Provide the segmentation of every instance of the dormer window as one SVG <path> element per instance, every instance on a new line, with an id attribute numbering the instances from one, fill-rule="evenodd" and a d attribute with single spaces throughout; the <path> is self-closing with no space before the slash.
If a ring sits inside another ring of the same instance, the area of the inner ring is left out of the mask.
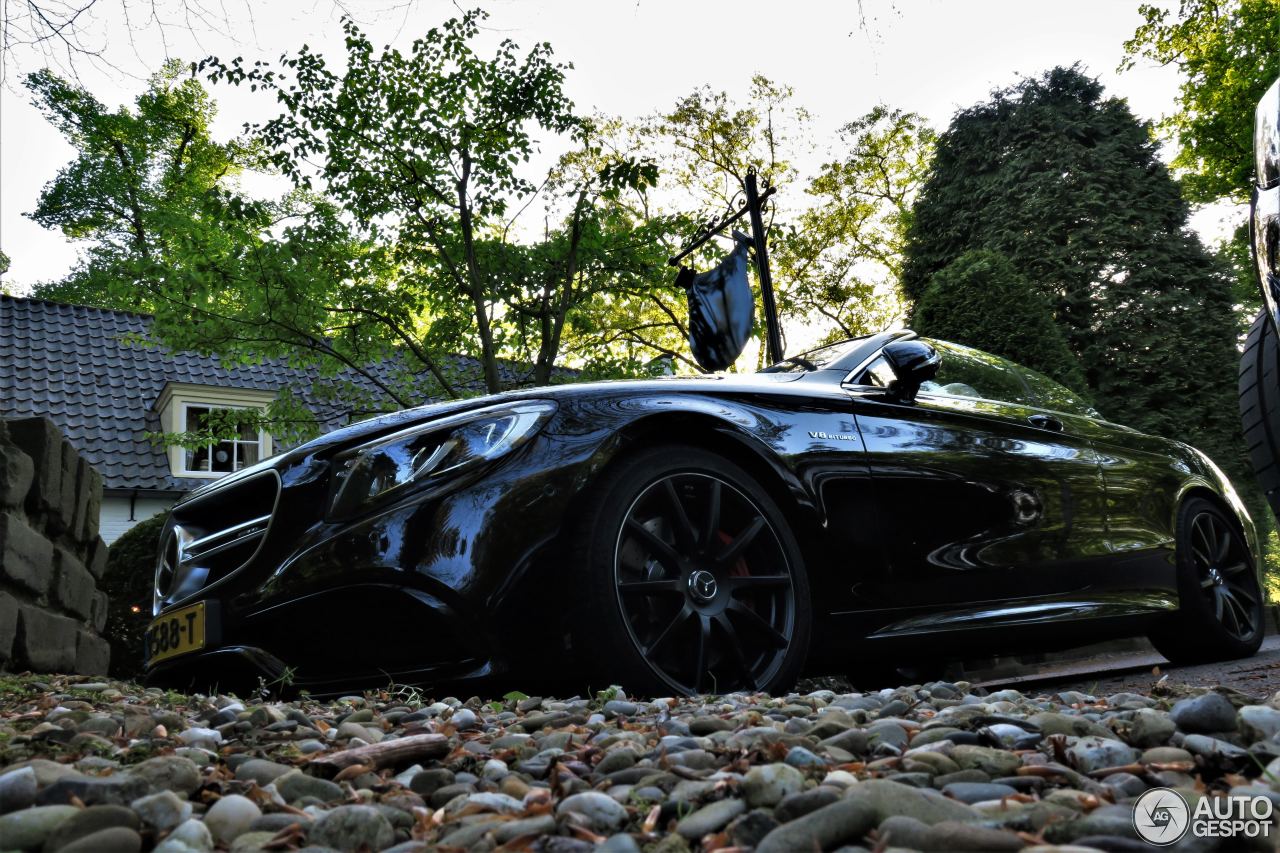
<path id="1" fill-rule="evenodd" d="M 231 473 L 254 464 L 265 456 L 262 451 L 267 435 L 249 424 L 241 427 L 239 435 L 234 440 L 225 440 L 193 449 L 184 448 L 184 469 L 179 476 L 205 476 Z M 182 432 L 191 433 L 199 432 L 207 427 L 210 413 L 223 407 L 189 403 L 184 405 Z"/>
<path id="2" fill-rule="evenodd" d="M 189 434 L 204 431 L 213 412 L 239 409 L 264 411 L 275 397 L 274 392 L 235 388 L 169 382 L 161 392 L 155 407 L 159 415 L 162 432 L 172 434 Z M 179 478 L 208 479 L 218 478 L 250 466 L 273 454 L 272 437 L 252 424 L 245 424 L 234 437 L 193 447 L 173 446 L 166 448 L 172 475 Z"/>

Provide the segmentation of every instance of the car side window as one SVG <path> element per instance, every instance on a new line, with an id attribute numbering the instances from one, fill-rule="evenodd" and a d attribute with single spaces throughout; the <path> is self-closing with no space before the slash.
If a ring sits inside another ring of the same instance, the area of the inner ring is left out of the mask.
<path id="1" fill-rule="evenodd" d="M 1089 402 L 1074 392 L 1038 372 L 1020 366 L 1021 373 L 1031 390 L 1038 407 L 1069 414 L 1073 414 L 1093 418 L 1101 418 L 1100 414 L 1092 406 Z"/>
<path id="2" fill-rule="evenodd" d="M 921 394 L 962 398 L 976 398 L 1022 405 L 1036 405 L 1031 392 L 1013 363 L 981 351 L 942 341 L 928 340 L 942 354 L 942 362 L 935 380 L 923 384 L 920 389 Z M 859 382 L 885 388 L 894 378 L 891 370 L 883 358 L 876 358 L 865 370 Z"/>
<path id="3" fill-rule="evenodd" d="M 928 341 L 942 354 L 942 362 L 934 382 L 921 387 L 923 393 L 956 397 L 974 397 L 1023 405 L 1033 405 L 1033 398 L 1016 365 L 1004 359 L 975 349 L 937 340 Z"/>

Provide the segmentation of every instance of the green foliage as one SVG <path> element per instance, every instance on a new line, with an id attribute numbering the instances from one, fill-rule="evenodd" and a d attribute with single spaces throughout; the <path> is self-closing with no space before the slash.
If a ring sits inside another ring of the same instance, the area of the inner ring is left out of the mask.
<path id="1" fill-rule="evenodd" d="M 1001 356 L 1036 370 L 1073 389 L 1082 390 L 1086 384 L 1078 360 L 1070 350 L 1045 297 L 1000 254 L 989 250 L 973 250 L 965 253 L 933 276 L 915 308 L 912 328 L 923 334 L 963 344 Z"/>
<path id="2" fill-rule="evenodd" d="M 1139 7 L 1144 21 L 1125 44 L 1126 59 L 1121 69 L 1132 67 L 1140 57 L 1177 68 L 1182 78 L 1175 112 L 1163 120 L 1161 129 L 1176 139 L 1178 150 L 1172 164 L 1182 177 L 1184 194 L 1193 202 L 1207 202 L 1222 198 L 1247 203 L 1252 182 L 1252 138 L 1254 111 L 1258 100 L 1280 74 L 1280 5 L 1274 0 L 1181 0 L 1176 13 L 1149 3 Z"/>
<path id="3" fill-rule="evenodd" d="M 110 675 L 119 678 L 135 678 L 143 672 L 143 636 L 151 617 L 153 587 L 162 529 L 167 513 L 160 513 L 133 526 L 110 546 L 106 568 L 98 587 L 109 597 L 108 616 L 104 633 L 111 646 Z"/>
<path id="4" fill-rule="evenodd" d="M 172 267 L 183 250 L 181 238 L 187 234 L 200 243 L 224 244 L 220 224 L 207 213 L 205 201 L 209 194 L 232 185 L 234 178 L 255 161 L 254 145 L 237 139 L 225 144 L 213 141 L 209 128 L 217 111 L 205 88 L 173 60 L 152 78 L 132 108 L 110 110 L 81 86 L 45 70 L 28 75 L 24 82 L 39 109 L 77 151 L 76 157 L 44 188 L 31 218 L 45 227 L 60 229 L 69 239 L 86 241 L 89 247 L 78 268 L 68 279 L 36 288 L 40 297 L 133 310 L 152 310 L 158 297 L 136 281 L 155 269 Z"/>
<path id="5" fill-rule="evenodd" d="M 1074 69 L 1059 68 L 994 94 L 990 101 L 959 112 L 939 142 L 934 162 L 909 226 L 903 277 L 904 290 L 918 301 L 934 276 L 966 252 L 980 248 L 998 252 L 1050 302 L 1057 322 L 1083 370 L 1089 394 L 1105 417 L 1146 431 L 1189 441 L 1210 454 L 1242 483 L 1248 480 L 1235 403 L 1236 331 L 1229 271 L 1187 230 L 1188 206 L 1159 158 L 1147 126 L 1134 117 L 1123 100 L 1105 97 L 1101 85 Z"/>

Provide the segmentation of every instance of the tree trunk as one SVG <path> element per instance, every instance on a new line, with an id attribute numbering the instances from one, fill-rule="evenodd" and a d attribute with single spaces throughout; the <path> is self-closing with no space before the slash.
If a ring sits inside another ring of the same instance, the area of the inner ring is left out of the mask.
<path id="1" fill-rule="evenodd" d="M 471 164 L 470 156 L 464 146 L 462 152 L 462 173 L 457 185 L 459 209 L 470 297 L 477 322 L 477 330 L 481 345 L 481 359 L 487 392 L 498 393 L 503 390 L 501 378 L 493 345 L 492 332 L 485 297 L 485 289 L 475 250 L 472 217 L 467 193 Z"/>

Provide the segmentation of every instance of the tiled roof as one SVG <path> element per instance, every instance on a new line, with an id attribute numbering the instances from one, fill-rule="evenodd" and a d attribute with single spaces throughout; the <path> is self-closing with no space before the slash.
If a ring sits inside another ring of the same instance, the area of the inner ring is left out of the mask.
<path id="1" fill-rule="evenodd" d="M 172 477 L 164 448 L 152 442 L 147 435 L 162 432 L 158 415 L 152 408 L 167 382 L 272 391 L 291 386 L 321 418 L 330 413 L 313 389 L 326 381 L 313 369 L 296 368 L 277 361 L 228 368 L 216 357 L 144 344 L 152 319 L 148 315 L 0 295 L 0 418 L 47 416 L 59 426 L 67 438 L 103 475 L 105 489 L 186 491 L 208 481 Z M 450 372 L 478 374 L 478 363 L 469 357 L 457 356 Z M 520 379 L 510 365 L 503 365 L 504 379 L 514 384 Z M 368 387 L 371 383 L 356 375 L 342 378 Z M 378 372 L 393 373 L 393 365 L 382 365 Z M 329 421 L 327 430 L 343 425 L 341 421 Z"/>

